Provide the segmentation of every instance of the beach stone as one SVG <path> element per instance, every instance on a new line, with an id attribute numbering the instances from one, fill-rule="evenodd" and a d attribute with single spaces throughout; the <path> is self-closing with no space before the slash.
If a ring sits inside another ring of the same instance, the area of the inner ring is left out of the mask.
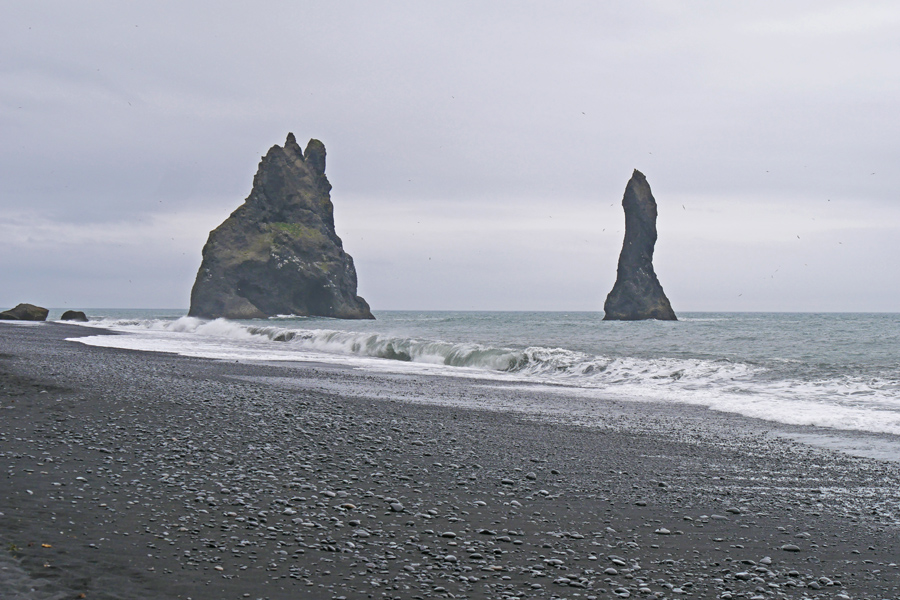
<path id="1" fill-rule="evenodd" d="M 390 504 L 390 507 L 392 511 L 397 512 L 402 512 L 404 509 L 404 505 L 399 502 L 395 502 Z"/>
<path id="2" fill-rule="evenodd" d="M 782 546 L 781 545 L 781 550 L 788 552 L 800 552 L 800 548 L 796 545 L 792 544 L 786 544 Z"/>

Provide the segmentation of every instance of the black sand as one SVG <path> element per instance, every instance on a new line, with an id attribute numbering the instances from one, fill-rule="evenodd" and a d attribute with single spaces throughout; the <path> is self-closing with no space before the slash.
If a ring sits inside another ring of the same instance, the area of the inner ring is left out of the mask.
<path id="1" fill-rule="evenodd" d="M 590 401 L 590 427 L 552 413 L 563 400 L 538 389 L 513 390 L 470 380 L 373 374 L 322 365 L 294 366 L 252 365 L 83 346 L 63 338 L 85 334 L 84 328 L 50 323 L 37 326 L 0 325 L 0 598 L 184 598 L 199 599 L 284 598 L 817 598 L 900 599 L 900 469 L 898 463 L 853 457 L 779 438 L 771 424 L 693 408 L 640 404 Z M 455 408 L 460 399 L 486 407 L 519 403 L 550 408 L 547 415 Z"/>

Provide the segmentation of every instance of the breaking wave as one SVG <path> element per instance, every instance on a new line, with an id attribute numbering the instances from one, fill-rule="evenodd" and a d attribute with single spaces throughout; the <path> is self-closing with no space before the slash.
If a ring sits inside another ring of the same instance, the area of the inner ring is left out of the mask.
<path id="1" fill-rule="evenodd" d="M 594 389 L 610 389 L 623 396 L 690 402 L 724 394 L 734 399 L 787 398 L 820 402 L 854 404 L 860 402 L 893 410 L 900 409 L 900 383 L 894 379 L 855 377 L 850 375 L 812 376 L 808 373 L 788 377 L 767 367 L 726 359 L 611 356 L 591 354 L 566 349 L 535 346 L 522 349 L 493 347 L 471 342 L 455 343 L 374 332 L 359 332 L 323 329 L 304 329 L 243 323 L 219 319 L 208 321 L 191 317 L 183 317 L 176 320 L 107 320 L 90 323 L 121 331 L 190 334 L 206 339 L 238 344 L 252 356 L 254 347 L 262 355 L 275 344 L 282 351 L 369 358 L 478 370 L 528 381 Z"/>

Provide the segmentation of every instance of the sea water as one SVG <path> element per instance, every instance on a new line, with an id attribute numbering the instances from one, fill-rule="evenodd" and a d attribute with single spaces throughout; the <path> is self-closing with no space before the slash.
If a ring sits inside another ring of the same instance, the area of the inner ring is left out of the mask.
<path id="1" fill-rule="evenodd" d="M 329 362 L 366 370 L 417 373 L 504 381 L 510 384 L 537 383 L 556 393 L 622 400 L 693 404 L 782 423 L 900 435 L 900 314 L 682 313 L 679 321 L 607 322 L 596 312 L 444 312 L 378 311 L 374 322 L 285 316 L 251 321 L 204 320 L 183 316 L 185 311 L 93 310 L 87 325 L 121 332 L 118 336 L 92 335 L 90 329 L 76 339 L 82 343 L 231 360 Z"/>

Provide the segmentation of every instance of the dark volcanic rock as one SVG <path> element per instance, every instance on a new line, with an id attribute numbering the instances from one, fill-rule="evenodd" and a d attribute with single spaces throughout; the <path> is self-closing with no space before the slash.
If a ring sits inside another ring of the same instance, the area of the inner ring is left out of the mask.
<path id="1" fill-rule="evenodd" d="M 640 320 L 645 319 L 678 320 L 657 278 L 652 263 L 654 248 L 657 238 L 657 206 L 645 177 L 641 172 L 635 170 L 626 188 L 622 203 L 625 212 L 626 224 L 623 246 L 618 262 L 617 279 L 604 304 L 605 320 Z"/>
<path id="2" fill-rule="evenodd" d="M 192 291 L 189 315 L 206 318 L 263 318 L 280 314 L 309 315 L 354 319 L 374 319 L 365 300 L 356 295 L 357 279 L 353 259 L 342 249 L 342 242 L 335 232 L 332 204 L 329 193 L 332 187 L 325 175 L 326 148 L 319 140 L 310 140 L 304 153 L 290 132 L 284 146 L 273 146 L 261 160 L 250 194 L 242 205 L 211 233 L 203 250 L 203 259 Z"/>
<path id="3" fill-rule="evenodd" d="M 38 321 L 45 321 L 49 312 L 48 309 L 25 303 L 20 303 L 14 308 L 6 311 L 0 312 L 0 320 L 15 320 Z"/>
<path id="4" fill-rule="evenodd" d="M 61 316 L 61 320 L 68 321 L 86 322 L 89 320 L 83 311 L 66 310 Z"/>

